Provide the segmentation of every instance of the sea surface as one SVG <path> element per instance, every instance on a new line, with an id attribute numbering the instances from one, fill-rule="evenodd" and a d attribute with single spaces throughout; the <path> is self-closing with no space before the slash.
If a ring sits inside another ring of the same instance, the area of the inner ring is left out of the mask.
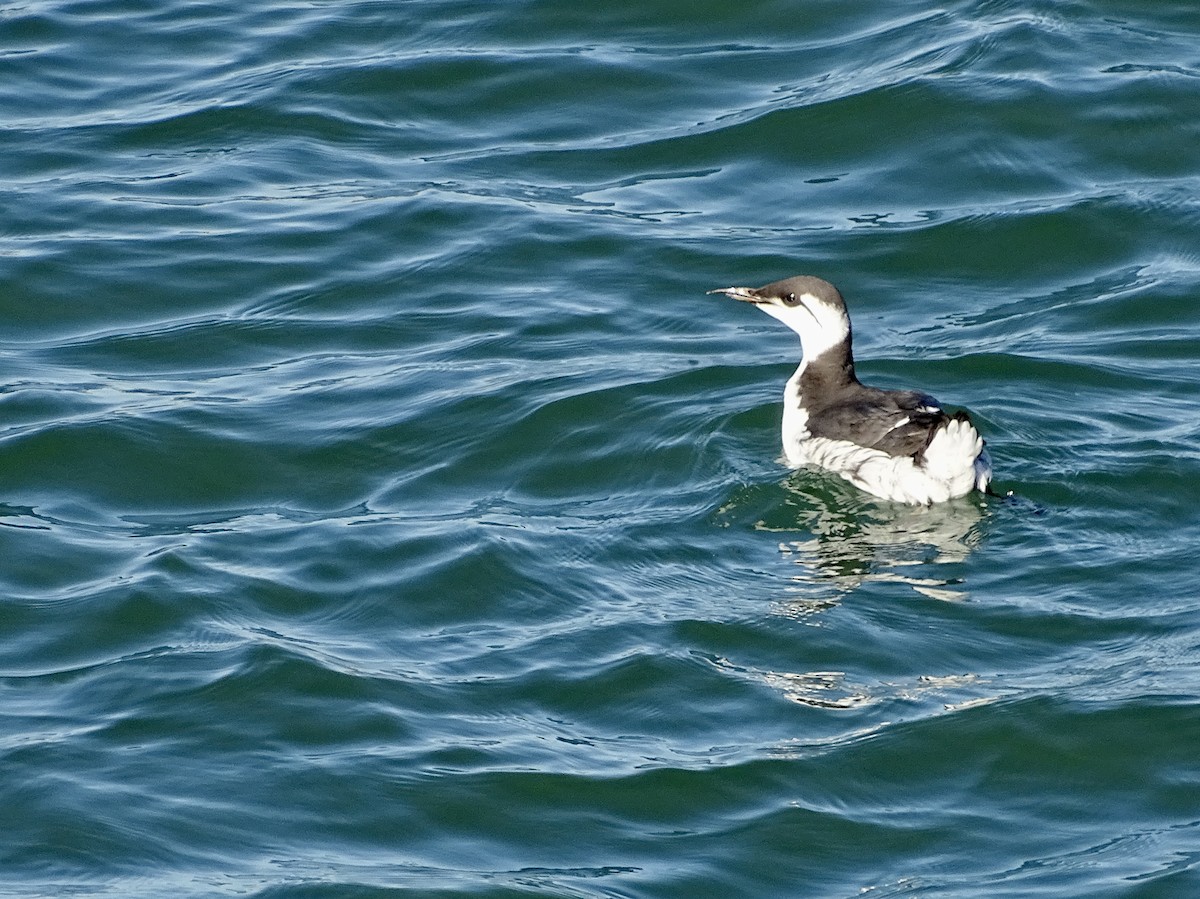
<path id="1" fill-rule="evenodd" d="M 906 3 L 480 0 L 0 0 L 0 896 L 294 899 L 646 899 L 1200 897 L 1200 5 L 1172 0 L 918 0 Z M 992 452 L 1001 499 L 976 496 L 926 508 L 879 502 L 821 471 L 788 469 L 780 460 L 781 387 L 800 358 L 796 336 L 753 308 L 704 291 L 802 273 L 835 281 L 852 309 L 860 376 L 884 387 L 917 387 L 972 413 Z"/>

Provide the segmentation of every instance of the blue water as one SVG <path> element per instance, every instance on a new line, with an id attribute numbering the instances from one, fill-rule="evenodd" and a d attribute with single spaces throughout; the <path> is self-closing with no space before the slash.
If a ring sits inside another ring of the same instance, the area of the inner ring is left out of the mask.
<path id="1" fill-rule="evenodd" d="M 1194 586 L 1200 515 L 1200 9 L 1167 0 L 860 5 L 828 2 L 574 4 L 540 2 L 0 2 L 0 896 L 515 897 L 1200 897 L 1200 596 Z M 800 356 L 795 337 L 763 314 L 704 291 L 804 273 L 835 281 L 849 301 L 863 380 L 924 390 L 971 414 L 987 439 L 1005 500 L 975 496 L 926 509 L 879 502 L 824 472 L 788 470 L 780 460 L 781 389 Z"/>

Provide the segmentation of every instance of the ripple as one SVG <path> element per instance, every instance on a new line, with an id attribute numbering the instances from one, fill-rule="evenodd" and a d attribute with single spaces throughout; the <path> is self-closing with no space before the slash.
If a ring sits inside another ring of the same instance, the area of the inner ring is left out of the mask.
<path id="1" fill-rule="evenodd" d="M 1018 5 L 996 0 L 878 11 L 821 4 L 781 16 L 779 7 L 502 5 L 433 0 L 423 4 L 132 5 L 118 2 L 3 8 L 0 100 L 9 126 L 0 243 L 0 581 L 3 863 L 14 890 L 45 895 L 435 895 L 448 896 L 903 895 L 1185 893 L 1195 874 L 1195 605 L 1197 204 L 1194 16 L 1165 4 Z M 799 354 L 793 337 L 747 309 L 715 304 L 704 289 L 801 271 L 832 277 L 852 303 L 860 371 L 883 386 L 920 386 L 973 411 L 1012 498 L 911 509 L 878 503 L 819 471 L 789 471 L 779 460 L 779 393 Z"/>

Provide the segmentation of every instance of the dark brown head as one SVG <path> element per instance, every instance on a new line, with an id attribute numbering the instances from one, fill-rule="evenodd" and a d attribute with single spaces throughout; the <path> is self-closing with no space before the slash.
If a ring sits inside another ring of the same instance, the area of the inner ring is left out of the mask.
<path id="1" fill-rule="evenodd" d="M 830 283 L 814 276 L 795 276 L 757 288 L 732 287 L 715 290 L 708 293 L 720 293 L 739 300 L 752 303 L 796 332 L 800 337 L 805 358 L 814 359 L 829 349 L 843 343 L 849 344 L 851 337 L 851 325 L 844 301 L 839 291 Z"/>

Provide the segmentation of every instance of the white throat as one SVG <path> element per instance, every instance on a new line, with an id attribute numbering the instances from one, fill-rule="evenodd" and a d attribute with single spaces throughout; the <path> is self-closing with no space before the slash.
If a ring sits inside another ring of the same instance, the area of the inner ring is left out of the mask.
<path id="1" fill-rule="evenodd" d="M 815 359 L 827 351 L 848 341 L 850 337 L 850 322 L 845 313 L 822 302 L 810 294 L 802 294 L 796 306 L 785 306 L 773 304 L 764 304 L 759 306 L 763 311 L 782 322 L 799 335 L 801 341 L 804 363 Z"/>

